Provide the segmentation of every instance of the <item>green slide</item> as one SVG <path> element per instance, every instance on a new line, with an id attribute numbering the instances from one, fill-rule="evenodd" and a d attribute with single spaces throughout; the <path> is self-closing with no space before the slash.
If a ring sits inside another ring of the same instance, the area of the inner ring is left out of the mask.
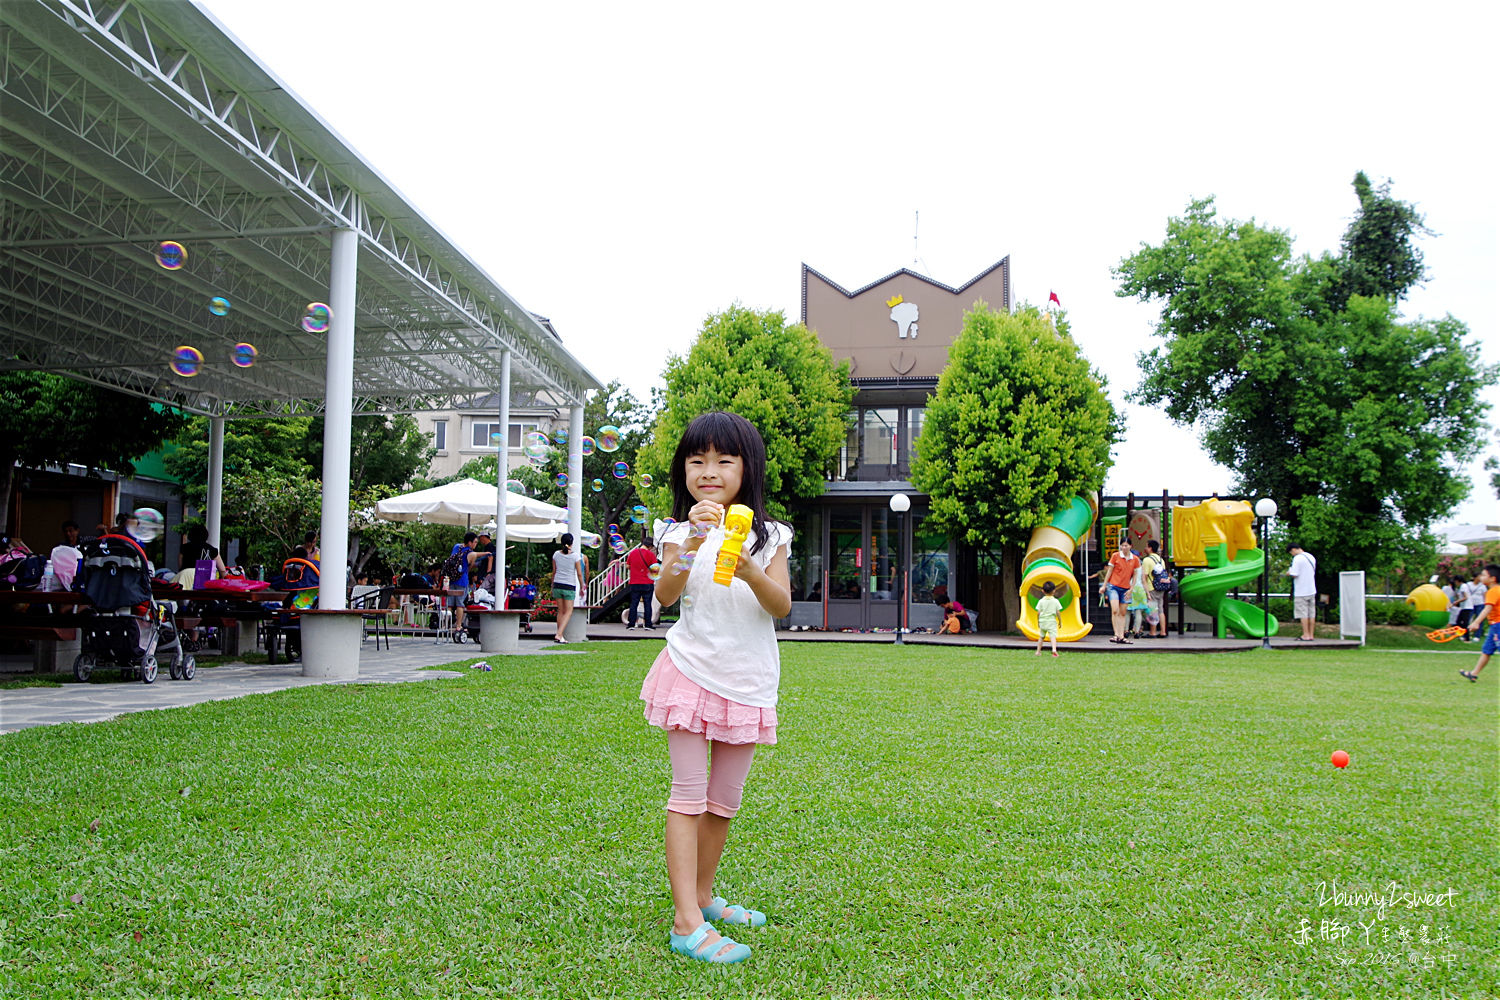
<path id="1" fill-rule="evenodd" d="M 1265 611 L 1261 606 L 1226 596 L 1229 591 L 1246 585 L 1260 577 L 1264 568 L 1264 555 L 1259 549 L 1241 549 L 1233 561 L 1227 561 L 1227 547 L 1222 544 L 1205 549 L 1206 558 L 1211 568 L 1185 575 L 1179 584 L 1182 597 L 1189 606 L 1216 619 L 1216 635 L 1223 639 L 1232 631 L 1237 638 L 1261 638 L 1264 634 Z M 1269 621 L 1269 635 L 1277 634 L 1278 624 L 1274 617 Z"/>

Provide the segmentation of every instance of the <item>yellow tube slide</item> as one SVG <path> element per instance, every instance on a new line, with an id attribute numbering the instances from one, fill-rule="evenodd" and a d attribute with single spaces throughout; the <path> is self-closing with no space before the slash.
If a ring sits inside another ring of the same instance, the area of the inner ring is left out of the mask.
<path id="1" fill-rule="evenodd" d="M 1092 625 L 1083 621 L 1081 613 L 1083 591 L 1072 571 L 1072 556 L 1080 541 L 1088 535 L 1097 516 L 1098 500 L 1096 492 L 1086 496 L 1079 496 L 1053 515 L 1048 524 L 1035 528 L 1022 560 L 1022 581 L 1020 587 L 1020 615 L 1016 626 L 1029 639 L 1034 640 L 1040 637 L 1035 603 L 1043 596 L 1042 585 L 1050 581 L 1056 585 L 1053 595 L 1063 604 L 1058 616 L 1058 641 L 1076 641 L 1091 633 Z"/>

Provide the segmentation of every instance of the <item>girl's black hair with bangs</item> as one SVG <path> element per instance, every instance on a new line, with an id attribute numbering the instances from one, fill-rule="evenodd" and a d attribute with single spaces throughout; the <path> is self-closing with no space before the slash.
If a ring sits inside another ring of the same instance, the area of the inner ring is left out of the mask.
<path id="1" fill-rule="evenodd" d="M 669 476 L 673 499 L 673 519 L 684 521 L 695 501 L 686 486 L 685 463 L 690 456 L 711 450 L 742 458 L 743 472 L 739 495 L 732 501 L 749 507 L 754 515 L 753 528 L 754 542 L 748 551 L 757 553 L 769 539 L 768 524 L 771 520 L 765 511 L 764 494 L 766 451 L 762 437 L 754 425 L 740 415 L 723 411 L 710 411 L 693 419 L 685 429 L 673 457 Z"/>

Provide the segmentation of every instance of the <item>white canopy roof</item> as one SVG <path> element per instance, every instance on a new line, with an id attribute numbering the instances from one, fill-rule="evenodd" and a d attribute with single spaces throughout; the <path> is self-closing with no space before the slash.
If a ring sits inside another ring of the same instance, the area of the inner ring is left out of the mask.
<path id="1" fill-rule="evenodd" d="M 473 479 L 464 479 L 444 485 L 379 501 L 376 506 L 376 515 L 382 519 L 468 526 L 493 521 L 497 510 L 497 486 Z M 567 509 L 506 490 L 505 495 L 507 525 L 511 527 L 550 525 L 567 519 Z M 514 534 L 508 531 L 508 537 L 515 538 Z"/>

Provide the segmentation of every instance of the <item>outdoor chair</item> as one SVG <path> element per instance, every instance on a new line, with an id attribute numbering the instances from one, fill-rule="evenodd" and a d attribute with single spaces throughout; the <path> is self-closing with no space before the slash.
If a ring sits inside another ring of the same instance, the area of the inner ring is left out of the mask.
<path id="1" fill-rule="evenodd" d="M 358 596 L 351 599 L 350 608 L 368 612 L 360 617 L 365 624 L 364 638 L 373 633 L 375 640 L 375 648 L 379 650 L 382 636 L 384 637 L 386 649 L 390 649 L 391 630 L 388 611 L 385 606 L 394 588 L 366 588 Z"/>

